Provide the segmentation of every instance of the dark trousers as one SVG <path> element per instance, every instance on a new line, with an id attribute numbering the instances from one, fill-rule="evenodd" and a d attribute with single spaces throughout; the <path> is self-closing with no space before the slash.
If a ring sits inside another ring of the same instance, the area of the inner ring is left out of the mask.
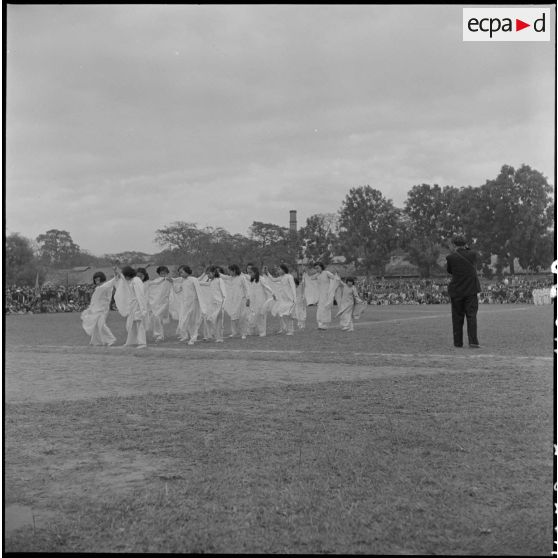
<path id="1" fill-rule="evenodd" d="M 479 344 L 477 334 L 477 323 L 478 301 L 477 294 L 456 298 L 451 298 L 452 321 L 453 329 L 453 335 L 454 345 L 459 346 L 463 346 L 463 328 L 465 317 L 467 321 L 467 331 L 469 344 Z"/>

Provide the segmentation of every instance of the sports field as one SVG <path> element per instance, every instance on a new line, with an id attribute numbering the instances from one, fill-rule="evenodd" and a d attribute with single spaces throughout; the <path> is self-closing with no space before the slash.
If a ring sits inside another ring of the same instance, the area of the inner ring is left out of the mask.
<path id="1" fill-rule="evenodd" d="M 307 328 L 290 337 L 273 334 L 279 324 L 270 319 L 267 338 L 227 339 L 220 345 L 202 342 L 192 348 L 171 338 L 175 323 L 167 325 L 168 341 L 143 349 L 90 347 L 77 313 L 5 317 L 5 551 L 97 552 L 455 554 L 547 555 L 553 550 L 553 306 L 481 305 L 479 312 L 480 349 L 453 348 L 449 305 L 422 306 L 369 306 L 353 332 L 315 330 L 314 309 L 309 308 Z M 121 345 L 125 338 L 124 319 L 112 311 L 107 322 Z"/>

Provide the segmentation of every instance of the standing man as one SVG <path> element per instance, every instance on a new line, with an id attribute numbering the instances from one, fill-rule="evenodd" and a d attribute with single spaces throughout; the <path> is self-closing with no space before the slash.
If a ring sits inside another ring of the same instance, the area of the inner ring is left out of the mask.
<path id="1" fill-rule="evenodd" d="M 447 272 L 453 276 L 448 286 L 448 292 L 451 302 L 453 333 L 454 347 L 463 347 L 463 325 L 466 316 L 469 347 L 474 348 L 480 347 L 477 335 L 477 323 L 478 301 L 477 293 L 481 291 L 480 283 L 477 274 L 478 255 L 476 251 L 471 250 L 463 236 L 456 236 L 453 240 L 455 251 L 447 256 Z"/>

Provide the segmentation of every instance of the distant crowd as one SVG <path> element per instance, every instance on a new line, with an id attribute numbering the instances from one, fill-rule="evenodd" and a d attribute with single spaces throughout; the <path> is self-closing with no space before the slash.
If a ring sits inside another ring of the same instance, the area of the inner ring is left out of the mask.
<path id="1" fill-rule="evenodd" d="M 357 281 L 357 288 L 364 300 L 373 305 L 404 304 L 450 304 L 447 288 L 450 278 L 439 279 L 375 279 L 371 280 L 363 278 Z M 500 281 L 492 281 L 481 279 L 482 290 L 479 294 L 479 303 L 484 304 L 533 304 L 533 292 L 540 289 L 550 289 L 554 283 L 553 277 L 533 279 L 514 276 Z"/>
<path id="2" fill-rule="evenodd" d="M 69 286 L 43 285 L 38 291 L 35 287 L 11 285 L 5 289 L 5 314 L 45 313 L 64 312 L 80 312 L 88 306 L 95 288 L 93 284 L 82 284 Z"/>
<path id="3" fill-rule="evenodd" d="M 11 285 L 5 289 L 5 314 L 47 313 L 60 312 L 80 312 L 89 306 L 94 287 L 92 283 L 66 286 L 44 285 L 37 291 L 34 287 Z M 448 279 L 379 278 L 375 279 L 357 278 L 356 287 L 363 300 L 371 305 L 414 304 L 449 304 L 450 300 L 447 294 Z M 533 304 L 533 292 L 542 289 L 550 289 L 554 283 L 553 277 L 535 279 L 513 276 L 501 281 L 489 281 L 481 278 L 482 291 L 479 295 L 479 303 L 484 304 Z M 113 304 L 110 309 L 115 309 Z"/>

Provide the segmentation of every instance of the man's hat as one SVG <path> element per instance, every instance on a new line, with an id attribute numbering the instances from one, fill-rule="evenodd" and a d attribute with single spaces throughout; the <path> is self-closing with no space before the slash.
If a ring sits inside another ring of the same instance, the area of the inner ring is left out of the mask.
<path id="1" fill-rule="evenodd" d="M 464 246 L 468 243 L 463 235 L 456 235 L 453 239 L 453 244 L 457 246 Z"/>

